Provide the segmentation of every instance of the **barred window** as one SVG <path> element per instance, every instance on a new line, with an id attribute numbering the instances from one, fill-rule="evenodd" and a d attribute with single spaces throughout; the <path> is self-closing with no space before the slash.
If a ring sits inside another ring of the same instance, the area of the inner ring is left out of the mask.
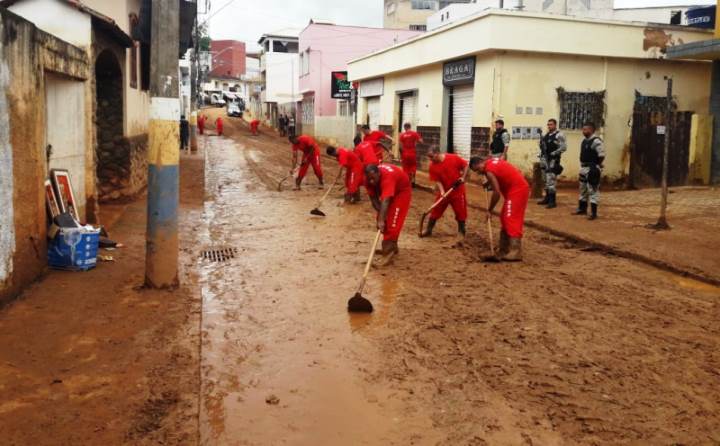
<path id="1" fill-rule="evenodd" d="M 416 25 L 413 24 L 409 25 L 409 30 L 414 31 L 426 31 L 427 29 L 427 25 Z"/>
<path id="2" fill-rule="evenodd" d="M 557 90 L 560 107 L 559 127 L 565 129 L 581 129 L 585 122 L 590 121 L 594 123 L 598 128 L 604 126 L 604 122 L 605 102 L 604 104 L 605 91 L 595 92 L 569 92 L 559 87 Z"/>

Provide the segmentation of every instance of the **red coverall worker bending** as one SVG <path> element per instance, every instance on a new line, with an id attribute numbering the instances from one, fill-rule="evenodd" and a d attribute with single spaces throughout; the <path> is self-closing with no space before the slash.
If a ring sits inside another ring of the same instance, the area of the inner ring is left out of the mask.
<path id="1" fill-rule="evenodd" d="M 354 152 L 360 160 L 364 166 L 371 164 L 377 165 L 381 162 L 377 157 L 374 148 L 374 144 L 371 142 L 361 142 L 354 148 Z"/>
<path id="2" fill-rule="evenodd" d="M 386 147 L 381 143 L 384 141 L 389 144 L 393 144 L 394 142 L 388 135 L 381 131 L 377 130 L 371 131 L 369 125 L 363 125 L 361 129 L 364 136 L 363 138 L 363 142 L 369 142 L 373 143 L 374 148 L 376 156 L 380 162 L 383 162 L 384 156 L 384 151 L 387 151 Z"/>
<path id="3" fill-rule="evenodd" d="M 223 134 L 223 121 L 221 117 L 218 117 L 216 120 L 215 124 L 216 126 L 216 131 L 218 136 L 222 136 Z"/>
<path id="4" fill-rule="evenodd" d="M 205 123 L 207 118 L 205 115 L 200 114 L 197 119 L 198 130 L 200 135 L 204 134 Z"/>
<path id="5" fill-rule="evenodd" d="M 426 231 L 421 235 L 424 237 L 431 236 L 434 227 L 449 205 L 453 207 L 458 228 L 458 233 L 464 237 L 466 232 L 467 208 L 466 190 L 464 182 L 468 171 L 468 163 L 458 155 L 440 152 L 438 148 L 434 147 L 429 150 L 428 155 L 430 159 L 429 176 L 431 181 L 436 182 L 437 188 L 436 201 L 440 199 L 445 193 L 453 187 L 453 191 L 432 210 Z"/>
<path id="6" fill-rule="evenodd" d="M 253 136 L 257 136 L 258 134 L 258 129 L 260 122 L 258 119 L 255 119 L 250 122 L 250 126 L 251 132 Z"/>
<path id="7" fill-rule="evenodd" d="M 500 216 L 501 226 L 499 249 L 500 259 L 508 261 L 522 261 L 522 253 L 521 242 L 523 234 L 524 218 L 530 192 L 530 188 L 521 171 L 510 163 L 501 158 L 491 158 L 484 161 L 477 156 L 470 159 L 470 167 L 473 171 L 486 176 L 489 184 L 492 188 L 493 192 L 486 218 L 491 218 L 492 212 L 502 195 L 504 202 Z"/>
<path id="8" fill-rule="evenodd" d="M 365 166 L 365 181 L 373 206 L 378 213 L 377 218 L 377 227 L 384 235 L 382 246 L 380 265 L 387 265 L 398 252 L 398 240 L 410 207 L 412 194 L 412 189 L 408 178 L 401 168 L 391 164 L 382 164 Z"/>
<path id="9" fill-rule="evenodd" d="M 417 132 L 412 130 L 412 127 L 410 123 L 404 123 L 404 131 L 399 137 L 402 167 L 405 172 L 408 176 L 413 186 L 415 185 L 415 179 L 417 168 L 417 160 L 416 149 L 417 143 L 424 143 L 421 135 Z"/>
<path id="10" fill-rule="evenodd" d="M 298 174 L 296 181 L 296 185 L 295 190 L 300 190 L 301 183 L 307 173 L 309 167 L 312 165 L 313 170 L 319 182 L 320 188 L 323 188 L 323 174 L 320 161 L 320 152 L 319 147 L 312 137 L 305 135 L 296 136 L 292 135 L 288 138 L 292 144 L 292 154 L 293 152 L 291 173 L 293 173 L 298 160 L 298 152 L 302 152 L 302 157 Z"/>
<path id="11" fill-rule="evenodd" d="M 359 187 L 364 183 L 364 165 L 353 151 L 343 148 L 336 148 L 332 146 L 328 146 L 326 150 L 327 155 L 334 157 L 337 159 L 340 166 L 345 169 L 345 185 L 346 189 L 345 198 L 345 202 L 352 203 L 356 203 L 360 201 Z"/>

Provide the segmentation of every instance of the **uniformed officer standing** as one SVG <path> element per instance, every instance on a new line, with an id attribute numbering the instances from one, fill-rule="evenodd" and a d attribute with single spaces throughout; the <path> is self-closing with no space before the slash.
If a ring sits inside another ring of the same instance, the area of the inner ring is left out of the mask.
<path id="1" fill-rule="evenodd" d="M 594 221 L 597 217 L 597 211 L 599 199 L 599 190 L 601 175 L 601 171 L 605 157 L 603 141 L 597 136 L 595 136 L 595 124 L 591 122 L 586 122 L 583 126 L 582 132 L 585 137 L 581 144 L 580 162 L 581 166 L 579 176 L 579 186 L 580 190 L 579 205 L 574 215 L 586 215 L 589 201 L 591 206 L 591 213 L 588 219 Z"/>
<path id="2" fill-rule="evenodd" d="M 551 119 L 547 122 L 548 133 L 541 138 L 539 158 L 544 173 L 545 185 L 545 198 L 537 203 L 539 205 L 545 205 L 549 209 L 556 208 L 556 178 L 563 170 L 561 163 L 561 155 L 567 150 L 567 145 L 565 135 L 557 129 L 557 120 Z"/>
<path id="3" fill-rule="evenodd" d="M 500 157 L 506 160 L 511 138 L 509 132 L 504 127 L 504 122 L 501 118 L 495 121 L 495 126 L 496 130 L 493 135 L 490 149 L 492 157 Z"/>

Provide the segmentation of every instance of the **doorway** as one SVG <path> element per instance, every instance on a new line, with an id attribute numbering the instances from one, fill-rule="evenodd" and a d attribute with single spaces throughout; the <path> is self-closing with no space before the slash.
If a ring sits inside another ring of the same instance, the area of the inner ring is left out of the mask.
<path id="1" fill-rule="evenodd" d="M 109 50 L 104 50 L 98 57 L 95 64 L 96 98 L 96 114 L 95 118 L 96 126 L 97 144 L 96 148 L 97 160 L 96 169 L 100 200 L 119 198 L 118 190 L 129 177 L 130 168 L 129 151 L 129 144 L 123 139 L 124 129 L 123 79 L 121 68 L 116 56 Z"/>

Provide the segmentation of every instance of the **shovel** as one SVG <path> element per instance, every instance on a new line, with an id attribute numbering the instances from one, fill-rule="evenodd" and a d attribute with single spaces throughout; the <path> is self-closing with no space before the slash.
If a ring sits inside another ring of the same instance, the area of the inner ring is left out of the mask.
<path id="1" fill-rule="evenodd" d="M 280 193 L 282 190 L 283 184 L 290 178 L 295 176 L 297 169 L 294 169 L 290 174 L 285 177 L 278 183 L 278 187 L 277 189 Z"/>
<path id="2" fill-rule="evenodd" d="M 373 309 L 372 303 L 367 299 L 362 296 L 362 292 L 365 285 L 368 274 L 379 242 L 382 234 L 382 232 L 378 231 L 374 240 L 368 260 L 357 292 L 355 294 L 348 302 L 348 311 L 352 313 L 371 313 Z"/>
<path id="3" fill-rule="evenodd" d="M 491 218 L 487 220 L 489 243 L 491 255 L 483 258 L 483 262 L 492 263 L 497 263 L 501 261 L 497 256 L 495 252 L 494 246 L 492 226 Z M 488 196 L 490 191 L 485 190 L 485 200 L 486 208 L 489 213 L 489 200 Z"/>
<path id="4" fill-rule="evenodd" d="M 452 193 L 455 187 L 452 187 L 444 193 L 427 211 L 422 214 L 419 225 L 419 235 L 422 239 L 423 235 L 423 232 L 425 221 L 427 217 L 432 211 L 436 207 Z"/>
<path id="5" fill-rule="evenodd" d="M 330 193 L 337 184 L 342 174 L 343 169 L 341 168 L 335 180 L 331 185 L 323 196 L 318 203 L 315 208 L 310 211 L 310 214 L 318 216 L 327 216 L 324 212 L 319 209 L 320 206 L 329 195 Z"/>

